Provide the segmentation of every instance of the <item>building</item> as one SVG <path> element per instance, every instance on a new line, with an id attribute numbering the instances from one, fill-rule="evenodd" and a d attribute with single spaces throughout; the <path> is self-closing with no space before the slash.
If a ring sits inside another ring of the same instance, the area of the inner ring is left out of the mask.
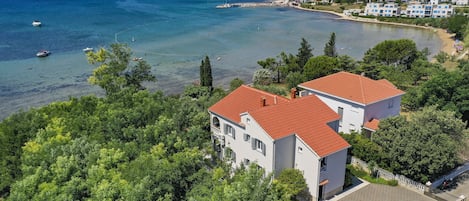
<path id="1" fill-rule="evenodd" d="M 262 91 L 248 86 L 243 85 L 209 108 L 211 122 L 212 140 L 220 158 L 230 158 L 235 166 L 254 162 L 264 169 L 277 175 L 285 168 L 295 168 L 302 171 L 313 200 L 321 200 L 342 191 L 344 185 L 347 150 L 350 146 L 346 141 L 337 134 L 339 123 L 339 116 L 317 97 L 313 95 L 306 97 L 289 99 Z"/>
<path id="2" fill-rule="evenodd" d="M 469 0 L 452 0 L 452 3 L 458 6 L 465 6 L 469 5 Z"/>
<path id="3" fill-rule="evenodd" d="M 386 80 L 373 80 L 361 75 L 358 75 L 346 72 L 339 72 L 334 74 L 306 82 L 299 85 L 304 91 L 300 92 L 301 96 L 315 95 L 332 109 L 337 112 L 340 117 L 338 131 L 346 133 L 359 132 L 363 129 L 373 132 L 376 130 L 380 119 L 393 116 L 399 115 L 400 109 L 401 98 L 404 92 L 396 88 L 393 84 Z"/>
<path id="4" fill-rule="evenodd" d="M 454 8 L 449 4 L 438 4 L 441 3 L 437 0 L 432 0 L 427 4 L 423 4 L 419 2 L 415 2 L 409 3 L 405 12 L 404 13 L 409 17 L 420 18 L 429 17 L 436 18 L 449 17 L 454 14 Z"/>
<path id="5" fill-rule="evenodd" d="M 400 16 L 401 10 L 401 9 L 398 4 L 394 3 L 390 2 L 392 3 L 367 3 L 366 7 L 364 12 L 366 16 L 376 16 L 393 17 Z"/>

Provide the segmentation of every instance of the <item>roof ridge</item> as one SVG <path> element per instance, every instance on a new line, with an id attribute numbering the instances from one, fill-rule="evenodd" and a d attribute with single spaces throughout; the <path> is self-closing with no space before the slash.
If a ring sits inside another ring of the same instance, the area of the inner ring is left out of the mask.
<path id="1" fill-rule="evenodd" d="M 274 97 L 278 97 L 284 99 L 288 101 L 289 101 L 291 100 L 287 98 L 280 95 L 279 95 L 258 89 L 254 87 L 252 87 L 248 85 L 240 85 L 242 86 L 255 91 L 261 93 L 259 94 L 268 95 L 272 97 L 272 98 Z"/>
<path id="2" fill-rule="evenodd" d="M 365 103 L 366 103 L 366 96 L 364 90 L 363 82 L 362 81 L 362 77 L 364 76 L 358 75 L 360 84 L 361 96 L 363 99 L 362 101 Z"/>

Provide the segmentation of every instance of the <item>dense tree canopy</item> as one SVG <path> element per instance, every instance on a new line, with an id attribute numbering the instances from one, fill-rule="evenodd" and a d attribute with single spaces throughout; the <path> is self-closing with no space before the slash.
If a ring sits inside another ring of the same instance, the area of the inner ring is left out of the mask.
<path id="1" fill-rule="evenodd" d="M 395 172 L 399 173 L 423 183 L 433 180 L 447 171 L 455 167 L 460 161 L 458 154 L 464 147 L 464 143 L 467 138 L 469 133 L 462 121 L 456 117 L 454 112 L 437 110 L 436 107 L 427 107 L 422 110 L 414 113 L 407 119 L 403 116 L 393 117 L 381 121 L 379 125 L 379 129 L 373 136 L 373 141 L 382 147 L 387 156 L 382 163 Z"/>
<path id="2" fill-rule="evenodd" d="M 366 52 L 363 61 L 366 63 L 371 63 L 375 62 L 380 63 L 387 65 L 403 65 L 407 67 L 411 65 L 418 56 L 418 51 L 415 42 L 411 40 L 407 39 L 401 39 L 399 40 L 386 40 L 378 44 L 374 47 Z"/>
<path id="3" fill-rule="evenodd" d="M 337 72 L 336 70 L 338 65 L 338 61 L 337 58 L 323 55 L 319 56 L 313 57 L 309 59 L 304 68 L 304 74 L 307 80 L 310 80 L 325 76 L 333 73 Z"/>
<path id="4" fill-rule="evenodd" d="M 91 84 L 99 86 L 105 90 L 108 95 L 114 94 L 126 88 L 129 89 L 140 90 L 145 88 L 141 85 L 145 81 L 156 81 L 155 76 L 151 74 L 151 67 L 145 60 L 138 60 L 136 64 L 131 64 L 131 56 L 132 54 L 130 48 L 123 44 L 111 44 L 111 49 L 109 50 L 102 48 L 96 52 L 87 52 L 88 63 L 100 65 L 93 71 L 92 77 L 91 75 L 88 80 Z"/>

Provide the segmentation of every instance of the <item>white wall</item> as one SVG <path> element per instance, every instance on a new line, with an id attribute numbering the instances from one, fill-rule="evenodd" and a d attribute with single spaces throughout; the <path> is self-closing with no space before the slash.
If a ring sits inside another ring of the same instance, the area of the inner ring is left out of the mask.
<path id="1" fill-rule="evenodd" d="M 295 160 L 295 168 L 302 172 L 304 177 L 310 193 L 313 198 L 313 200 L 317 200 L 318 196 L 319 185 L 319 157 L 299 138 L 295 137 L 296 141 L 296 145 L 295 152 L 296 153 Z M 301 148 L 301 151 L 298 149 Z"/>
<path id="2" fill-rule="evenodd" d="M 240 139 L 242 146 L 237 146 L 236 149 L 239 150 L 240 157 L 247 158 L 252 162 L 255 162 L 263 168 L 264 168 L 266 172 L 273 172 L 274 149 L 273 140 L 254 119 L 248 114 L 243 114 L 241 117 L 241 121 L 245 125 L 245 129 L 243 132 L 250 135 L 251 140 L 245 142 L 242 136 Z M 252 138 L 256 138 L 262 141 L 265 145 L 265 155 L 257 150 L 252 149 Z"/>
<path id="3" fill-rule="evenodd" d="M 401 97 L 403 96 L 398 96 L 390 99 L 385 100 L 375 103 L 366 106 L 365 109 L 364 122 L 370 121 L 370 120 L 374 118 L 377 119 L 383 119 L 388 117 L 395 116 L 399 115 L 400 111 Z"/>
<path id="4" fill-rule="evenodd" d="M 341 99 L 324 94 L 320 94 L 316 93 L 319 99 L 323 101 L 327 105 L 334 111 L 337 113 L 339 107 L 343 107 L 343 113 L 342 122 L 339 126 L 338 132 L 350 133 L 352 129 L 353 130 L 360 132 L 364 121 L 364 106 L 360 105 L 356 103 L 345 101 Z M 309 93 L 312 94 L 314 93 Z"/>
<path id="5" fill-rule="evenodd" d="M 322 181 L 326 179 L 330 182 L 324 186 L 324 193 L 325 199 L 341 191 L 343 188 L 345 176 L 345 170 L 347 155 L 347 149 L 343 150 L 328 156 L 326 158 L 327 163 L 325 171 L 321 171 L 321 173 L 319 181 Z"/>
<path id="6" fill-rule="evenodd" d="M 292 135 L 276 140 L 274 144 L 275 148 L 274 147 L 275 155 L 274 153 L 275 160 L 274 158 L 275 175 L 279 175 L 282 170 L 288 168 L 294 168 L 294 164 L 296 151 L 295 141 L 296 143 L 296 137 L 293 133 Z"/>

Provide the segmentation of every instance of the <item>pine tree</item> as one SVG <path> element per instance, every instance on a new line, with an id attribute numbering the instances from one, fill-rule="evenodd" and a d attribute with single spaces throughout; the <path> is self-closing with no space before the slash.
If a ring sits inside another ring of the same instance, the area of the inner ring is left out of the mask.
<path id="1" fill-rule="evenodd" d="M 334 32 L 332 32 L 329 40 L 326 44 L 324 48 L 324 55 L 331 57 L 336 57 L 338 56 L 335 45 L 335 39 L 336 37 Z"/>
<path id="2" fill-rule="evenodd" d="M 211 66 L 210 61 L 208 56 L 206 56 L 204 60 L 202 60 L 200 68 L 200 84 L 201 86 L 205 86 L 211 88 L 213 87 L 213 79 L 211 70 Z"/>
<path id="3" fill-rule="evenodd" d="M 298 55 L 297 53 L 298 61 L 298 65 L 301 70 L 301 72 L 304 67 L 304 66 L 311 57 L 313 57 L 312 50 L 312 49 L 308 42 L 303 38 L 302 37 L 301 45 L 299 49 L 298 50 Z"/>

